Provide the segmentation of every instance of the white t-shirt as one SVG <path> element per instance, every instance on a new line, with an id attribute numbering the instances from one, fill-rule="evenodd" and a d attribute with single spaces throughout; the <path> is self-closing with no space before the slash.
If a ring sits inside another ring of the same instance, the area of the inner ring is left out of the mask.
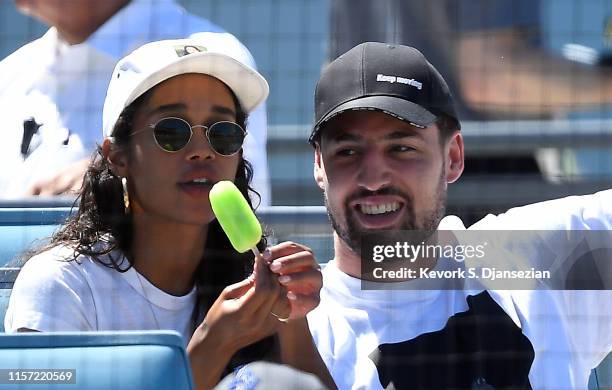
<path id="1" fill-rule="evenodd" d="M 33 257 L 23 266 L 14 284 L 4 322 L 6 333 L 12 333 L 23 327 L 43 332 L 62 331 L 105 331 L 128 330 L 174 330 L 180 333 L 187 344 L 193 332 L 192 315 L 196 299 L 195 286 L 186 296 L 173 296 L 157 288 L 132 267 L 127 272 L 120 272 L 104 265 L 88 256 L 79 256 L 77 260 L 65 261 L 74 257 L 72 249 L 59 246 Z M 127 264 L 127 260 L 117 252 L 113 252 L 112 256 Z"/>
<path id="2" fill-rule="evenodd" d="M 340 389 L 421 388 L 475 388 L 496 382 L 536 388 L 586 388 L 590 372 L 612 349 L 612 291 L 516 290 L 509 291 L 453 290 L 391 290 L 388 283 L 379 290 L 362 290 L 360 280 L 344 274 L 332 260 L 324 269 L 320 306 L 308 315 L 310 328 L 320 353 Z M 612 230 L 612 189 L 589 196 L 573 197 L 516 208 L 498 216 L 489 215 L 469 229 L 508 230 L 577 230 L 581 229 Z M 519 248 L 522 258 L 538 260 L 538 247 L 521 241 Z M 452 223 L 442 223 L 458 230 L 455 216 Z M 407 283 L 425 283 L 422 279 Z"/>
<path id="3" fill-rule="evenodd" d="M 23 46 L 0 62 L 0 115 L 3 119 L 3 140 L 0 144 L 0 162 L 4 168 L 0 172 L 0 198 L 20 198 L 26 189 L 37 181 L 52 176 L 75 161 L 89 157 L 102 140 L 102 110 L 108 84 L 116 62 L 130 52 L 148 42 L 157 40 L 181 38 L 204 32 L 221 34 L 227 42 L 225 48 L 228 54 L 255 68 L 255 62 L 250 52 L 238 39 L 208 20 L 189 14 L 173 0 L 132 0 L 106 22 L 83 43 L 70 46 L 59 37 L 56 29 L 52 28 L 42 37 Z M 262 205 L 269 205 L 270 201 L 266 147 L 267 129 L 266 108 L 264 103 L 249 116 L 247 127 L 248 134 L 244 146 L 245 157 L 254 167 L 254 186 L 262 196 Z M 31 118 L 41 125 L 31 141 L 28 155 L 24 158 L 21 153 L 21 144 L 24 132 L 24 121 Z"/>

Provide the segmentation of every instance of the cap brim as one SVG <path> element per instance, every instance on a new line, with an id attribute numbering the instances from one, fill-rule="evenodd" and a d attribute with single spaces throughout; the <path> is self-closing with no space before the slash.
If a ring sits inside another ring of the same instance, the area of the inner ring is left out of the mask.
<path id="1" fill-rule="evenodd" d="M 178 75 L 190 73 L 197 73 L 209 75 L 218 79 L 224 83 L 232 90 L 247 113 L 252 111 L 268 97 L 269 87 L 265 79 L 255 70 L 229 56 L 214 52 L 202 52 L 187 55 L 179 58 L 174 62 L 151 74 L 137 85 L 128 98 L 124 106 L 128 106 L 141 95 L 163 81 Z"/>
<path id="2" fill-rule="evenodd" d="M 313 131 L 308 141 L 313 142 L 314 138 L 318 135 L 320 127 L 334 117 L 344 112 L 352 110 L 372 110 L 381 111 L 417 126 L 420 127 L 427 127 L 436 121 L 437 117 L 429 111 L 421 106 L 407 100 L 392 96 L 384 96 L 379 95 L 375 96 L 368 96 L 355 99 L 344 103 L 338 106 L 328 113 L 315 124 Z"/>

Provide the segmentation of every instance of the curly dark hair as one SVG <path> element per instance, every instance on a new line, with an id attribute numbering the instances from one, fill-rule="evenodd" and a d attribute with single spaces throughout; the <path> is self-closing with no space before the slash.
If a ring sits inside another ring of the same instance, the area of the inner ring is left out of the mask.
<path id="1" fill-rule="evenodd" d="M 106 266 L 123 273 L 133 266 L 132 240 L 133 228 L 131 213 L 125 213 L 121 179 L 114 174 L 109 163 L 102 153 L 102 148 L 98 147 L 85 174 L 83 184 L 73 206 L 73 210 L 78 207 L 44 247 L 31 251 L 25 256 L 29 257 L 59 245 L 68 246 L 74 250 L 74 256 L 66 261 L 78 261 L 79 256 L 85 255 Z M 196 271 L 195 279 L 197 295 L 196 303 L 192 317 L 194 330 L 203 319 L 205 314 L 225 287 L 244 279 L 253 270 L 253 256 L 249 253 L 241 254 L 234 250 L 229 240 L 217 220 L 209 224 L 203 257 Z M 237 366 L 256 360 L 279 360 L 278 339 L 274 336 L 270 336 L 240 350 L 232 359 L 226 369 L 226 374 Z M 145 93 L 124 109 L 113 130 L 113 142 L 120 147 L 129 146 L 134 116 L 139 109 L 150 97 L 154 88 Z M 260 199 L 259 195 L 250 185 L 253 175 L 252 165 L 241 156 L 234 183 L 247 200 L 249 206 L 253 209 L 249 192 Z M 236 122 L 245 129 L 247 116 L 233 92 L 228 88 L 233 98 L 236 109 Z M 263 250 L 267 244 L 265 235 L 257 246 Z M 122 254 L 116 258 L 112 253 L 118 250 Z M 123 259 L 124 255 L 128 262 L 127 267 Z"/>

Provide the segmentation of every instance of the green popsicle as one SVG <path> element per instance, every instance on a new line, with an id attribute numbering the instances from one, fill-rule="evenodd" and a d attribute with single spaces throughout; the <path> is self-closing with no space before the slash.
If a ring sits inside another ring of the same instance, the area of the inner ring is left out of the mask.
<path id="1" fill-rule="evenodd" d="M 256 248 L 256 244 L 261 240 L 262 234 L 261 226 L 245 199 L 233 182 L 229 181 L 220 181 L 213 186 L 209 194 L 209 197 L 214 214 L 225 232 L 234 248 L 242 254 L 250 249 L 257 255 L 259 253 Z"/>

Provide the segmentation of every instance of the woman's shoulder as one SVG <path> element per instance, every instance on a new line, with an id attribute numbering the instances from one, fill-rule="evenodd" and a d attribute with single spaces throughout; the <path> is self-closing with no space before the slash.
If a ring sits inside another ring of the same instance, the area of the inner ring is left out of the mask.
<path id="1" fill-rule="evenodd" d="M 34 269 L 38 270 L 37 273 L 42 273 L 41 270 L 54 271 L 68 270 L 87 259 L 87 256 L 78 255 L 73 248 L 68 245 L 57 245 L 36 254 L 26 261 L 21 268 L 20 274 L 29 271 L 30 269 Z"/>
<path id="2" fill-rule="evenodd" d="M 77 251 L 74 246 L 66 244 L 61 244 L 38 253 L 25 262 L 20 271 L 20 275 L 24 274 L 27 275 L 32 274 L 36 277 L 49 278 L 55 278 L 72 275 L 75 276 L 95 271 L 111 270 L 113 261 L 121 266 L 125 262 L 124 258 L 119 251 L 111 251 L 109 254 L 93 255 L 86 254 L 81 251 Z"/>
<path id="3" fill-rule="evenodd" d="M 101 256 L 95 257 L 79 253 L 71 245 L 59 245 L 43 251 L 30 258 L 21 268 L 13 286 L 12 293 L 16 298 L 20 297 L 34 301 L 39 300 L 44 296 L 52 297 L 57 300 L 65 298 L 64 301 L 69 301 L 74 297 L 91 297 L 93 284 L 110 282 L 118 273 L 110 267 L 103 264 L 97 259 Z"/>
<path id="4" fill-rule="evenodd" d="M 66 244 L 60 244 L 40 252 L 34 255 L 28 260 L 25 263 L 22 268 L 23 269 L 29 268 L 35 266 L 38 268 L 40 267 L 60 269 L 69 268 L 75 265 L 86 263 L 93 259 L 89 256 L 78 252 L 73 246 Z"/>
<path id="5" fill-rule="evenodd" d="M 43 251 L 30 258 L 22 267 L 13 285 L 5 322 L 5 328 L 14 331 L 20 328 L 25 328 L 43 331 L 72 330 L 91 330 L 96 329 L 96 323 L 94 299 L 90 283 L 92 279 L 89 269 L 94 266 L 93 259 L 89 256 L 77 254 L 73 247 L 66 245 L 59 245 Z"/>

